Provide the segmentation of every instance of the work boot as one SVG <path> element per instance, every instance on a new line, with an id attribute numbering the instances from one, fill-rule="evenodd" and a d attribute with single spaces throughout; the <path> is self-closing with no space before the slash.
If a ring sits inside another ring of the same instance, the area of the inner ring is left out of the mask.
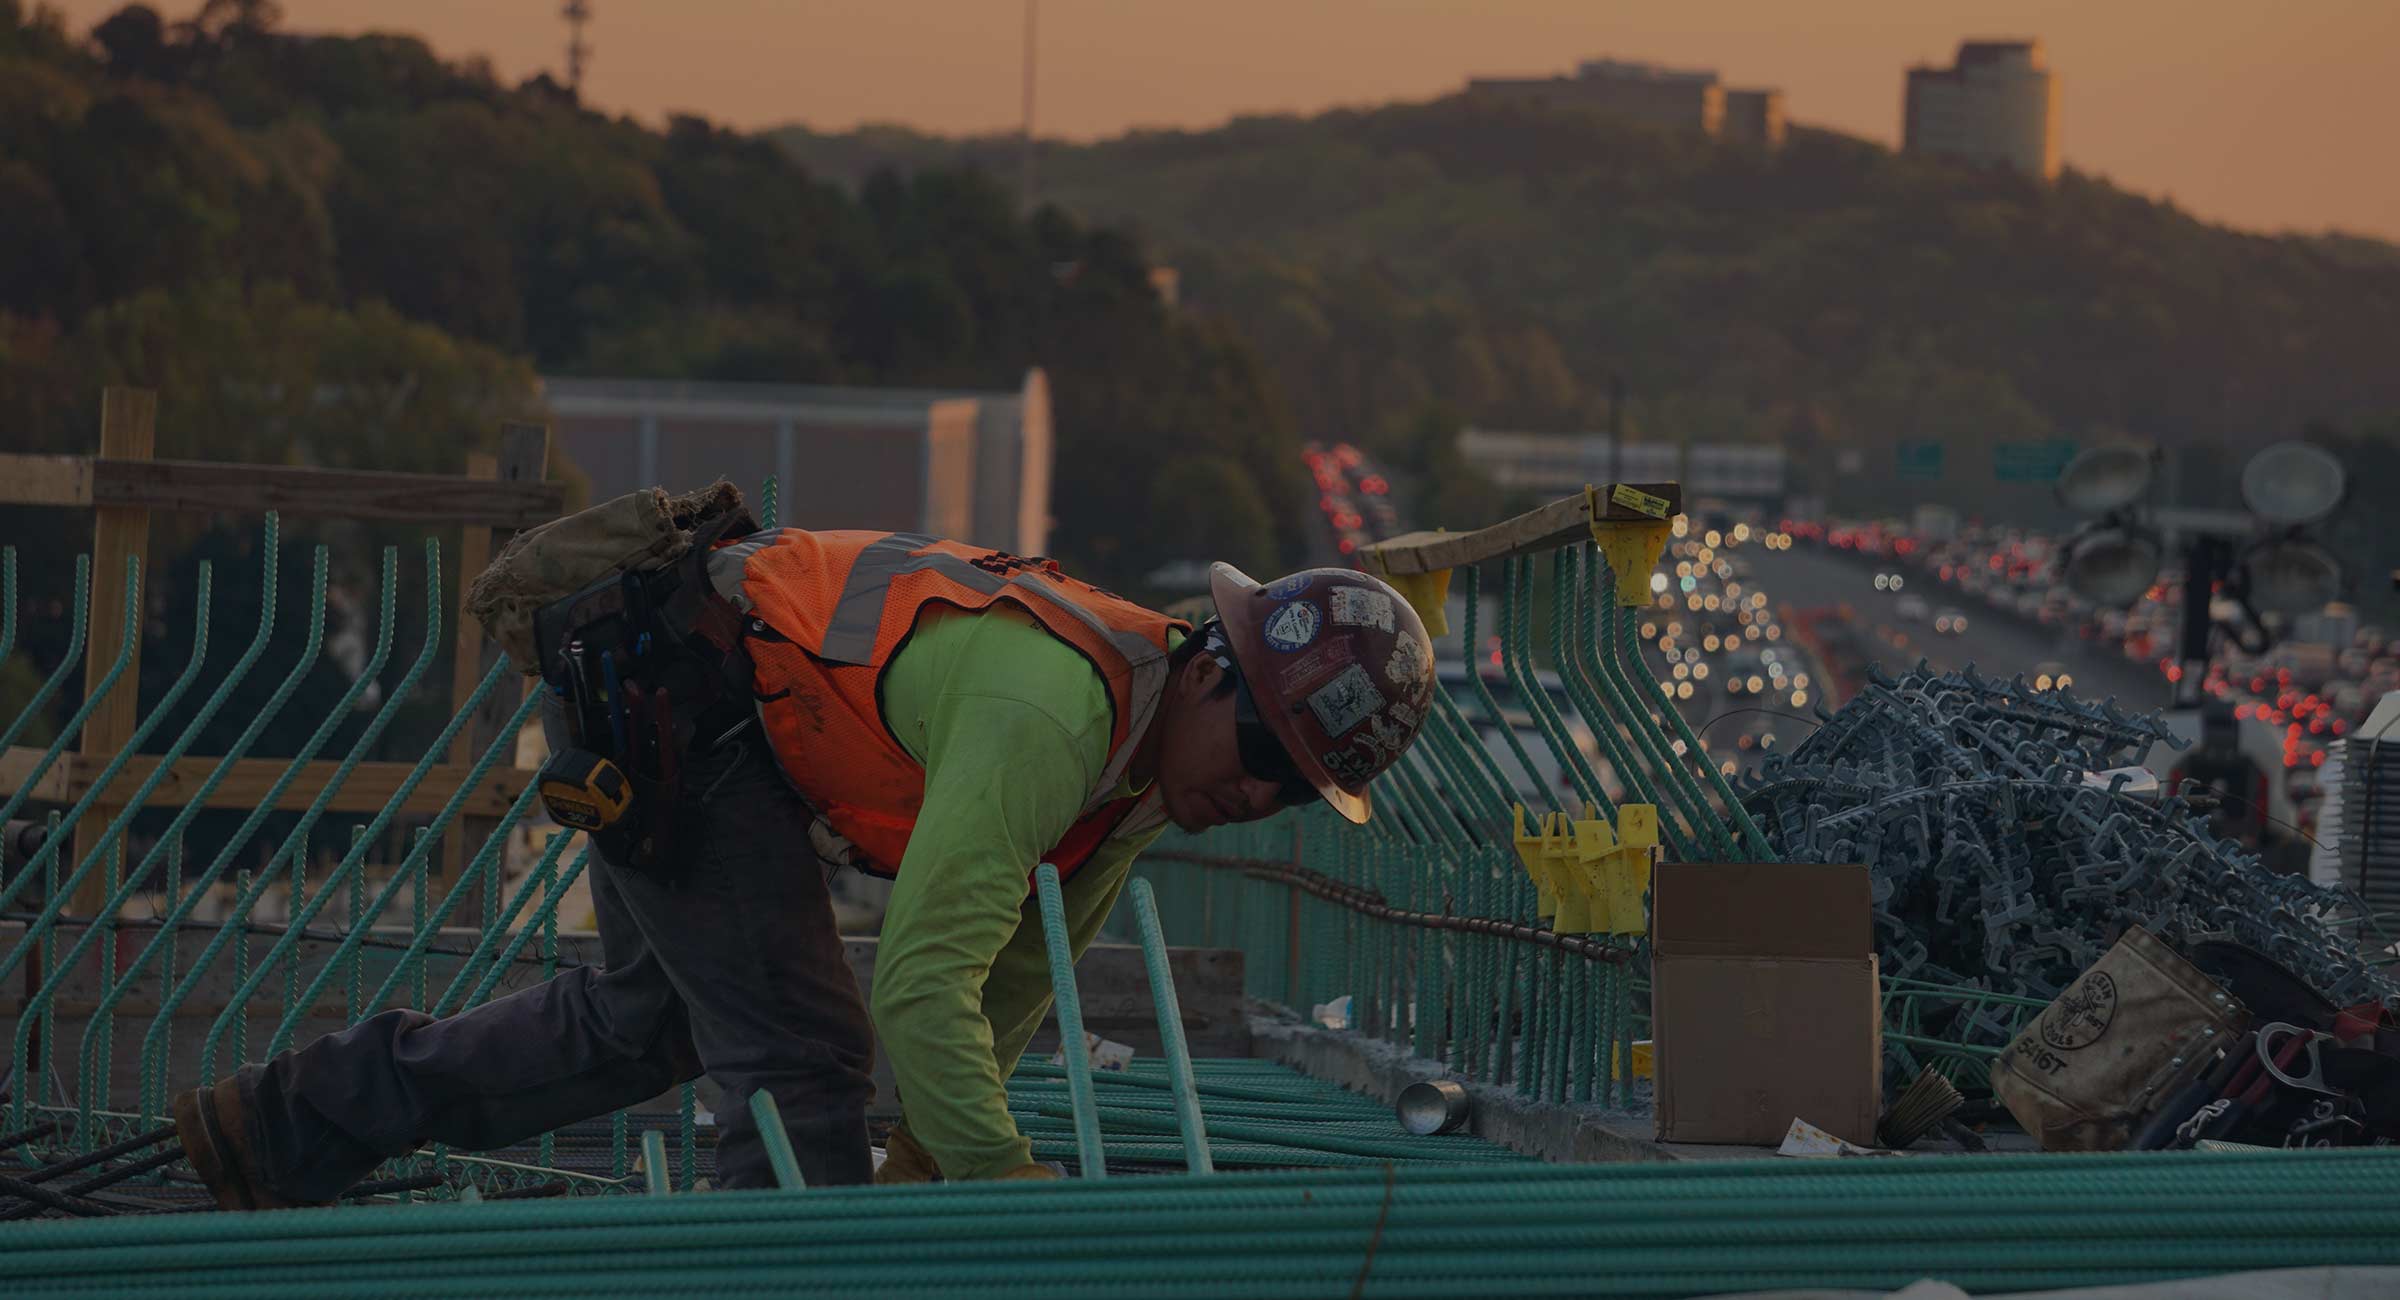
<path id="1" fill-rule="evenodd" d="M 934 1158 L 903 1129 L 894 1127 L 886 1137 L 885 1159 L 873 1175 L 876 1185 L 888 1185 L 939 1182 L 944 1178 Z"/>
<path id="2" fill-rule="evenodd" d="M 228 1210 L 271 1209 L 330 1203 L 290 1201 L 271 1191 L 261 1177 L 246 1103 L 234 1077 L 177 1096 L 173 1108 L 178 1137 L 190 1162 L 221 1208 Z"/>

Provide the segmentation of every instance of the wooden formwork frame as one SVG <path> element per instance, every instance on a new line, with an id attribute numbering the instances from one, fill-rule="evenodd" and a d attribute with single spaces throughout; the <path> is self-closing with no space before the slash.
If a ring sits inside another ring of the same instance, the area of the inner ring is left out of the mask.
<path id="1" fill-rule="evenodd" d="M 463 707 L 500 652 L 464 610 L 465 591 L 510 535 L 558 517 L 566 503 L 564 486 L 547 480 L 550 434 L 546 424 L 503 423 L 498 454 L 471 453 L 461 475 L 443 475 L 156 459 L 156 397 L 150 390 L 113 387 L 104 390 L 98 445 L 92 456 L 0 454 L 0 505 L 85 509 L 93 511 L 93 577 L 85 655 L 85 689 L 92 692 L 126 648 L 119 641 L 126 592 L 113 580 L 130 557 L 146 561 L 152 513 L 257 513 L 395 521 L 462 528 L 451 693 L 453 710 Z M 121 683 L 91 713 L 72 753 L 47 772 L 33 796 L 42 802 L 70 803 L 81 797 L 133 734 L 138 720 L 139 638 Z M 434 812 L 465 778 L 474 755 L 490 744 L 521 702 L 521 679 L 503 681 L 454 744 L 448 761 L 419 786 L 407 809 Z M 468 853 L 533 778 L 533 772 L 504 767 L 489 774 L 444 849 L 444 874 L 456 875 Z M 338 811 L 379 811 L 414 764 L 370 761 L 358 764 L 330 807 Z M 289 763 L 275 758 L 240 761 L 207 800 L 210 807 L 255 807 Z M 183 760 L 147 801 L 154 807 L 182 807 L 218 759 L 197 757 Z M 304 808 L 335 772 L 336 761 L 318 761 L 285 793 L 279 807 Z M 22 787 L 41 751 L 19 748 L 0 755 L 0 794 Z M 119 808 L 102 798 L 74 828 L 77 851 L 96 841 Z M 105 882 L 97 876 L 78 892 L 72 909 L 88 915 L 104 903 Z M 155 769 L 155 760 L 136 759 L 122 771 L 119 784 L 134 789 Z"/>

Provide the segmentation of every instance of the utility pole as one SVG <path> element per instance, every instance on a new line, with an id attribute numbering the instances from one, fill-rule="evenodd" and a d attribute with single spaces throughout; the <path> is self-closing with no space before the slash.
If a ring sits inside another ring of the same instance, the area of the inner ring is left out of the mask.
<path id="1" fill-rule="evenodd" d="M 561 12 L 569 24 L 570 34 L 566 52 L 567 87 L 572 91 L 580 93 L 580 85 L 590 49 L 584 38 L 584 29 L 591 16 L 589 0 L 567 0 Z"/>
<path id="2" fill-rule="evenodd" d="M 1609 395 L 1608 435 L 1610 440 L 1610 480 L 1612 484 L 1624 481 L 1624 449 L 1621 417 L 1624 400 L 1624 388 L 1621 375 L 1612 372 L 1609 377 Z"/>
<path id="3" fill-rule="evenodd" d="M 1023 45 L 1021 151 L 1020 160 L 1020 203 L 1023 210 L 1030 213 L 1034 205 L 1034 129 L 1038 0 L 1026 0 Z"/>

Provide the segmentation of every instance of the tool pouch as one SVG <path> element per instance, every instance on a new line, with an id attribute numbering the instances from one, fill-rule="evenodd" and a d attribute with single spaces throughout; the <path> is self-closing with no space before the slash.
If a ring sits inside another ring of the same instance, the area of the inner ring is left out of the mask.
<path id="1" fill-rule="evenodd" d="M 2115 1150 L 2126 1146 L 2145 1115 L 2208 1069 L 2219 1047 L 2228 1045 L 2249 1023 L 2249 1012 L 2236 999 L 2149 932 L 2136 926 L 2037 1017 L 2004 1051 L 1992 1070 L 1994 1092 L 2014 1117 L 2046 1150 Z"/>
<path id="2" fill-rule="evenodd" d="M 659 568 L 616 568 L 580 590 L 535 610 L 530 625 L 546 683 L 564 699 L 575 744 L 604 756 L 625 773 L 632 791 L 631 808 L 617 826 L 593 834 L 594 843 L 611 862 L 653 874 L 666 874 L 683 792 L 683 774 L 694 749 L 751 715 L 751 670 L 738 612 L 712 590 L 704 570 L 708 553 L 721 539 L 756 531 L 757 524 L 736 499 L 733 508 L 710 517 L 689 534 L 675 562 Z"/>

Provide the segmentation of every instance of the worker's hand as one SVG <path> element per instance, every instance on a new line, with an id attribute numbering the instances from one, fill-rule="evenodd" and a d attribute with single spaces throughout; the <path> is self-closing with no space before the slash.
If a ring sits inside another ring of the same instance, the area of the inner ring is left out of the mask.
<path id="1" fill-rule="evenodd" d="M 895 1127 L 888 1133 L 885 1146 L 886 1158 L 875 1174 L 874 1180 L 877 1185 L 887 1185 L 938 1182 L 943 1178 L 938 1165 L 930 1154 L 901 1128 Z"/>
<path id="2" fill-rule="evenodd" d="M 1058 1180 L 1063 1178 L 1065 1174 L 1055 1164 L 1036 1162 L 1020 1166 L 997 1176 L 995 1181 L 1036 1180 Z"/>

